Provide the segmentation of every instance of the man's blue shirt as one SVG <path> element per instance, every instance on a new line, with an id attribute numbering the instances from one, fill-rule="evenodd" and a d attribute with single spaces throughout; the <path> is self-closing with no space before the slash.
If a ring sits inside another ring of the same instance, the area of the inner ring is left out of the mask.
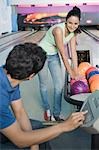
<path id="1" fill-rule="evenodd" d="M 4 67 L 0 67 L 0 129 L 1 129 L 5 128 L 9 126 L 13 123 L 14 123 L 16 119 L 15 118 L 11 110 L 10 106 L 13 100 L 14 101 L 20 99 L 20 93 L 19 86 L 13 87 L 11 85 L 3 68 Z"/>

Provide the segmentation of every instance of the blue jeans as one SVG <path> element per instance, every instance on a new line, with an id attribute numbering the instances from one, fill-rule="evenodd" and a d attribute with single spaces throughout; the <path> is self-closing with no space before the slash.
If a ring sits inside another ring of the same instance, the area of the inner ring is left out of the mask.
<path id="1" fill-rule="evenodd" d="M 47 88 L 48 84 L 48 68 L 49 70 L 53 81 L 54 91 L 54 96 L 53 111 L 53 115 L 55 116 L 59 116 L 61 111 L 61 104 L 62 98 L 63 84 L 62 79 L 61 64 L 60 59 L 58 54 L 54 54 L 56 55 L 49 55 L 48 54 L 47 59 L 43 68 L 38 74 L 40 83 L 40 89 L 42 100 L 43 105 L 45 112 L 48 109 L 50 109 L 50 106 L 48 100 L 48 92 Z"/>

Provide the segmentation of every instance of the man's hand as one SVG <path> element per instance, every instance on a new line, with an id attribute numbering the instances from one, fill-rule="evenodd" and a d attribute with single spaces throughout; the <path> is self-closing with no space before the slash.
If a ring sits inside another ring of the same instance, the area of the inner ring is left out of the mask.
<path id="1" fill-rule="evenodd" d="M 64 132 L 71 131 L 77 128 L 82 125 L 85 119 L 85 114 L 89 111 L 84 111 L 86 112 L 76 112 L 71 114 L 62 124 L 63 124 L 63 128 Z"/>
<path id="2" fill-rule="evenodd" d="M 34 145 L 32 146 L 31 146 L 30 150 L 39 150 L 39 145 Z"/>

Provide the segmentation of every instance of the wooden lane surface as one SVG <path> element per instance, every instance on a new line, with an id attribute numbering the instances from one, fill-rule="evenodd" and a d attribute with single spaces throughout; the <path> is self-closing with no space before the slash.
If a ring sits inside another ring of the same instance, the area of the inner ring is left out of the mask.
<path id="1" fill-rule="evenodd" d="M 0 46 L 11 42 L 17 40 L 15 39 L 20 39 L 21 37 L 21 39 L 27 35 L 28 35 L 32 32 L 28 31 L 23 31 L 21 32 L 17 32 L 16 34 L 12 34 L 8 36 L 6 36 L 2 38 L 0 38 Z"/>
<path id="2" fill-rule="evenodd" d="M 89 30 L 88 28 L 88 31 L 95 35 L 99 38 L 99 30 Z"/>
<path id="3" fill-rule="evenodd" d="M 21 35 L 20 37 L 18 33 L 18 35 L 16 34 L 15 36 L 11 36 L 13 40 L 11 40 L 8 42 L 5 41 L 10 39 L 7 37 L 7 39 L 5 38 L 3 38 L 3 39 L 5 43 L 5 44 L 0 46 L 0 52 L 4 51 L 10 47 L 14 46 L 18 44 L 20 44 L 26 42 L 38 43 L 44 36 L 46 32 L 47 31 L 39 31 L 35 33 L 34 34 L 31 30 L 31 33 L 30 31 L 28 35 L 24 35 L 23 33 L 25 32 L 22 33 L 21 31 L 22 34 Z M 26 32 L 24 33 L 26 34 Z M 16 37 L 17 35 L 17 39 Z"/>
<path id="4" fill-rule="evenodd" d="M 46 32 L 47 31 L 39 31 L 34 34 L 30 36 L 25 38 L 24 42 L 28 42 L 37 43 L 45 36 Z"/>

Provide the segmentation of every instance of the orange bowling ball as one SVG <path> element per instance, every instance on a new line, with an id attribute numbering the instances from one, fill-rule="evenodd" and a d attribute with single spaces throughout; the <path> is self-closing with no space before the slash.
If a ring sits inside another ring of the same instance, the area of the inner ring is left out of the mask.
<path id="1" fill-rule="evenodd" d="M 98 82 L 99 78 L 99 74 L 97 74 L 89 78 L 88 83 L 91 84 L 91 82 L 95 81 L 96 79 Z"/>
<path id="2" fill-rule="evenodd" d="M 86 71 L 91 67 L 91 64 L 87 62 L 81 62 L 78 67 L 78 71 L 80 75 L 85 76 L 86 75 Z"/>
<path id="3" fill-rule="evenodd" d="M 93 92 L 97 90 L 99 90 L 99 79 L 97 80 L 93 80 L 90 85 L 90 91 Z"/>

